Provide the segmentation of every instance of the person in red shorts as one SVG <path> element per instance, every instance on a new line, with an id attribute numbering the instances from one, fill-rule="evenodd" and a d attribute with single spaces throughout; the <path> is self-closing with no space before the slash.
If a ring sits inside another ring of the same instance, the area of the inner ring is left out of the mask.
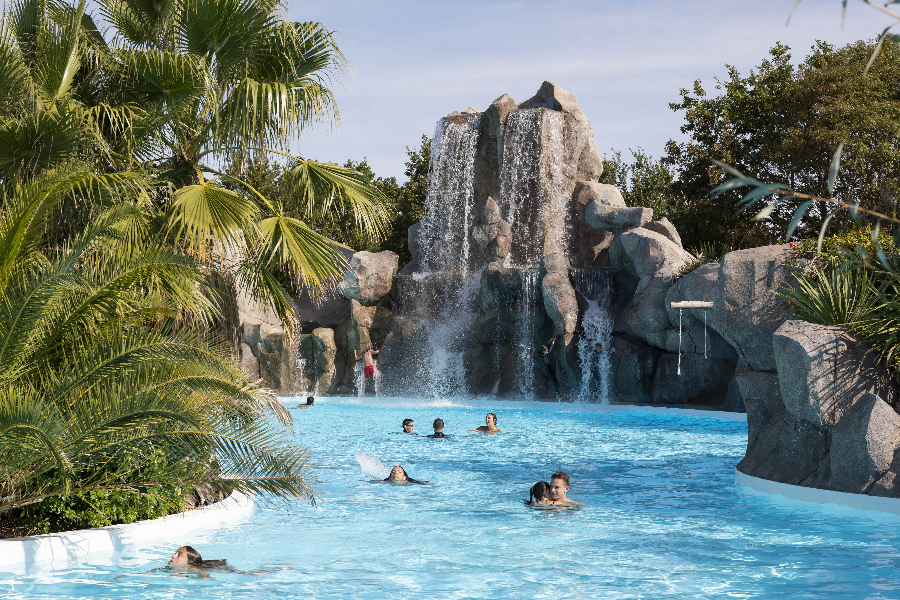
<path id="1" fill-rule="evenodd" d="M 380 351 L 367 347 L 362 355 L 354 348 L 355 358 L 358 362 L 361 358 L 364 360 L 364 377 L 367 379 L 374 377 L 376 370 L 374 355 L 377 355 Z"/>

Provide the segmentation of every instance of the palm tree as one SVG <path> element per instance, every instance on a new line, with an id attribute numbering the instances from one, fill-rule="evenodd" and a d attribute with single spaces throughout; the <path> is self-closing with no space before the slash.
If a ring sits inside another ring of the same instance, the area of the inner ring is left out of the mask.
<path id="1" fill-rule="evenodd" d="M 219 338 L 197 333 L 196 320 L 206 318 L 215 308 L 201 290 L 205 275 L 196 260 L 154 242 L 140 230 L 149 226 L 145 214 L 136 207 L 120 205 L 102 212 L 63 247 L 48 245 L 44 215 L 54 212 L 76 190 L 85 197 L 119 194 L 134 184 L 121 175 L 98 176 L 89 172 L 49 170 L 27 185 L 19 185 L 0 211 L 0 514 L 49 498 L 98 490 L 123 490 L 138 493 L 160 486 L 205 484 L 223 490 L 232 489 L 314 499 L 305 474 L 306 452 L 292 443 L 289 416 L 277 400 L 243 377 Z M 134 453 L 164 453 L 163 465 L 149 474 L 135 468 Z"/>
<path id="2" fill-rule="evenodd" d="M 99 13 L 112 27 L 108 43 L 82 1 L 75 7 L 58 0 L 14 0 L 6 11 L 0 37 L 0 181 L 7 192 L 45 170 L 76 161 L 98 173 L 140 172 L 148 190 L 139 206 L 155 224 L 153 234 L 268 304 L 289 324 L 291 293 L 280 282 L 295 281 L 315 291 L 335 282 L 344 269 L 341 247 L 284 212 L 282 198 L 266 198 L 239 177 L 221 172 L 216 166 L 227 160 L 249 161 L 271 154 L 289 160 L 283 193 L 301 202 L 308 220 L 336 210 L 352 211 L 363 232 L 380 237 L 386 219 L 379 194 L 356 171 L 294 156 L 290 149 L 307 127 L 340 119 L 328 83 L 340 78 L 348 66 L 331 33 L 318 23 L 290 23 L 284 6 L 275 0 L 99 0 Z M 57 217 L 54 229 L 63 239 L 96 212 L 76 193 Z M 220 184 L 226 179 L 244 193 L 231 192 Z"/>

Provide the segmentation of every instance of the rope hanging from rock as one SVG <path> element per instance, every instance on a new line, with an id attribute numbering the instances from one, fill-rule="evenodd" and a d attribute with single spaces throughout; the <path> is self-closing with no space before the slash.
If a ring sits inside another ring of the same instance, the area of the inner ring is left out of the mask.
<path id="1" fill-rule="evenodd" d="M 678 362 L 677 375 L 681 376 L 680 363 L 681 365 L 682 342 L 682 316 L 684 308 L 704 308 L 704 358 L 707 359 L 707 315 L 708 309 L 713 307 L 713 302 L 699 301 L 681 301 L 679 302 L 670 302 L 670 308 L 679 308 L 679 339 Z"/>

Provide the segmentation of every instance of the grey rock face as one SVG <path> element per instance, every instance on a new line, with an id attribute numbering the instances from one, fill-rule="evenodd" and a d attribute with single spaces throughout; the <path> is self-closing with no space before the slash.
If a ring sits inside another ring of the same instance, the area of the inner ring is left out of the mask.
<path id="1" fill-rule="evenodd" d="M 662 277 L 673 278 L 681 267 L 694 260 L 693 256 L 662 235 L 643 228 L 635 228 L 624 232 L 616 236 L 610 248 L 612 264 L 614 268 L 632 273 L 639 279 L 646 277 Z"/>
<path id="2" fill-rule="evenodd" d="M 555 252 L 545 255 L 542 259 L 541 266 L 544 271 L 548 273 L 556 273 L 564 275 L 567 275 L 571 267 L 568 260 L 563 253 Z"/>
<path id="3" fill-rule="evenodd" d="M 628 208 L 621 194 L 615 186 L 591 182 L 580 182 L 574 194 L 577 213 L 582 211 L 578 207 L 583 206 L 584 219 L 593 229 L 617 232 L 642 226 L 651 221 L 652 217 L 652 209 L 640 207 Z"/>
<path id="4" fill-rule="evenodd" d="M 419 240 L 419 233 L 422 222 L 417 222 L 408 228 L 408 232 L 407 236 L 408 246 L 411 255 L 411 259 L 401 270 L 399 274 L 404 275 L 410 274 L 416 272 L 419 266 L 419 257 L 420 253 Z"/>
<path id="5" fill-rule="evenodd" d="M 351 317 L 357 326 L 368 329 L 372 326 L 374 319 L 376 310 L 376 306 L 364 306 L 356 300 L 351 300 Z"/>
<path id="6" fill-rule="evenodd" d="M 554 324 L 554 336 L 559 336 L 574 333 L 578 319 L 578 305 L 575 292 L 567 276 L 556 272 L 551 272 L 544 276 L 541 284 L 545 310 Z"/>
<path id="7" fill-rule="evenodd" d="M 472 231 L 472 237 L 476 243 L 484 252 L 488 262 L 503 261 L 510 250 L 512 234 L 509 223 L 501 219 L 499 207 L 492 197 L 488 197 L 482 217 Z"/>
<path id="8" fill-rule="evenodd" d="M 820 427 L 835 425 L 865 392 L 873 392 L 893 400 L 894 394 L 893 387 L 886 379 L 874 360 L 866 359 L 865 354 L 868 348 L 853 334 L 844 327 L 827 326 L 792 320 L 784 322 L 773 335 L 774 358 L 778 369 L 781 393 L 786 410 L 797 418 L 806 420 Z"/>
<path id="9" fill-rule="evenodd" d="M 308 367 L 307 372 L 303 374 L 309 377 L 309 387 L 318 389 L 322 391 L 329 391 L 336 383 L 336 368 L 337 346 L 335 336 L 335 331 L 329 328 L 316 328 L 311 335 L 303 336 L 300 342 L 299 355 L 305 360 Z"/>
<path id="10" fill-rule="evenodd" d="M 699 267 L 690 273 L 678 279 L 667 292 L 666 303 L 669 320 L 672 327 L 678 327 L 679 309 L 670 307 L 672 302 L 691 301 L 714 301 L 719 269 L 719 263 L 709 263 Z M 704 319 L 711 322 L 712 314 L 712 309 L 690 308 L 681 310 L 682 326 L 688 326 L 698 323 L 702 324 Z"/>
<path id="11" fill-rule="evenodd" d="M 781 396 L 778 381 L 778 374 L 769 372 L 757 372 L 744 370 L 735 375 L 735 381 L 746 409 L 748 428 L 748 448 L 755 443 L 763 427 L 777 415 L 784 413 L 785 409 Z"/>
<path id="12" fill-rule="evenodd" d="M 828 452 L 828 440 L 827 431 L 783 412 L 762 426 L 754 443 L 750 444 L 744 458 L 736 466 L 741 472 L 753 476 L 794 485 L 814 486 L 827 476 Z"/>
<path id="13" fill-rule="evenodd" d="M 652 221 L 645 223 L 642 227 L 660 234 L 668 238 L 678 246 L 683 247 L 680 236 L 675 227 L 667 218 L 663 217 L 657 221 Z"/>
<path id="14" fill-rule="evenodd" d="M 831 475 L 829 487 L 835 490 L 854 493 L 866 493 L 890 468 L 896 451 L 900 446 L 900 416 L 886 403 L 874 394 L 866 393 L 859 398 L 832 430 L 831 451 Z"/>
<path id="15" fill-rule="evenodd" d="M 548 81 L 544 81 L 535 96 L 520 104 L 518 108 L 522 109 L 537 108 L 548 108 L 555 111 L 572 112 L 580 111 L 575 94 L 568 92 Z"/>
<path id="16" fill-rule="evenodd" d="M 255 381 L 260 378 L 259 363 L 257 359 L 252 352 L 250 346 L 243 341 L 240 346 L 241 352 L 241 370 L 247 377 Z"/>
<path id="17" fill-rule="evenodd" d="M 646 345 L 624 336 L 613 336 L 611 343 L 612 350 L 611 361 L 612 380 L 611 387 L 612 394 L 618 401 L 651 403 L 653 379 L 661 353 L 658 349 Z"/>
<path id="18" fill-rule="evenodd" d="M 659 348 L 666 348 L 670 331 L 665 302 L 666 293 L 671 285 L 671 279 L 667 277 L 659 277 L 647 276 L 640 280 L 630 302 L 621 313 L 615 317 L 614 331 L 627 333 L 637 339 Z"/>
<path id="19" fill-rule="evenodd" d="M 364 251 L 355 253 L 351 259 L 343 280 L 338 286 L 338 290 L 346 298 L 359 301 L 362 305 L 375 305 L 390 291 L 394 275 L 397 273 L 399 256 L 395 253 L 390 251 L 384 251 L 377 253 Z"/>
<path id="20" fill-rule="evenodd" d="M 428 333 L 425 327 L 409 318 L 395 317 L 393 329 L 387 336 L 378 358 L 378 367 L 382 374 L 382 391 L 387 394 L 400 394 L 421 388 L 422 382 L 431 375 L 432 353 L 428 340 Z"/>
<path id="21" fill-rule="evenodd" d="M 724 398 L 735 369 L 734 363 L 712 358 L 706 358 L 701 354 L 683 352 L 681 356 L 681 375 L 678 374 L 678 354 L 661 353 L 652 385 L 652 401 L 656 403 L 666 403 L 677 404 Z"/>
<path id="22" fill-rule="evenodd" d="M 774 371 L 776 367 L 772 344 L 772 334 L 786 319 L 777 293 L 790 275 L 790 267 L 784 264 L 789 252 L 787 244 L 731 252 L 723 258 L 720 268 L 710 323 L 735 349 L 740 357 L 744 358 L 751 370 L 764 371 Z"/>

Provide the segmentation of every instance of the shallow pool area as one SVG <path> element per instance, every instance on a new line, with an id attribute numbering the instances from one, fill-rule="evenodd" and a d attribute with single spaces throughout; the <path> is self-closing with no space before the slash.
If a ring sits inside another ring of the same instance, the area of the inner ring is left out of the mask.
<path id="1" fill-rule="evenodd" d="M 734 468 L 747 447 L 745 422 L 692 414 L 582 405 L 506 401 L 322 398 L 311 408 L 292 411 L 299 440 L 309 447 L 322 501 L 316 506 L 261 502 L 250 520 L 232 527 L 141 547 L 126 547 L 64 564 L 37 563 L 0 573 L 0 598 L 406 598 L 420 596 L 443 598 L 898 598 L 900 592 L 900 517 L 884 513 L 800 502 L 735 486 Z M 539 510 L 522 505 L 531 485 L 562 468 L 571 477 L 570 497 L 586 504 L 579 510 Z M 225 558 L 239 573 L 212 572 L 210 578 L 186 577 L 152 569 L 164 566 L 174 549 L 187 543 L 208 558 Z M 402 464 L 411 476 L 434 484 L 395 486 L 375 481 L 361 469 L 356 452 L 376 457 L 387 467 Z M 467 436 L 489 412 L 496 413 L 501 434 Z M 450 440 L 426 439 L 436 416 L 444 419 Z M 417 437 L 400 434 L 402 419 L 414 418 Z M 300 399 L 285 399 L 293 407 Z"/>

